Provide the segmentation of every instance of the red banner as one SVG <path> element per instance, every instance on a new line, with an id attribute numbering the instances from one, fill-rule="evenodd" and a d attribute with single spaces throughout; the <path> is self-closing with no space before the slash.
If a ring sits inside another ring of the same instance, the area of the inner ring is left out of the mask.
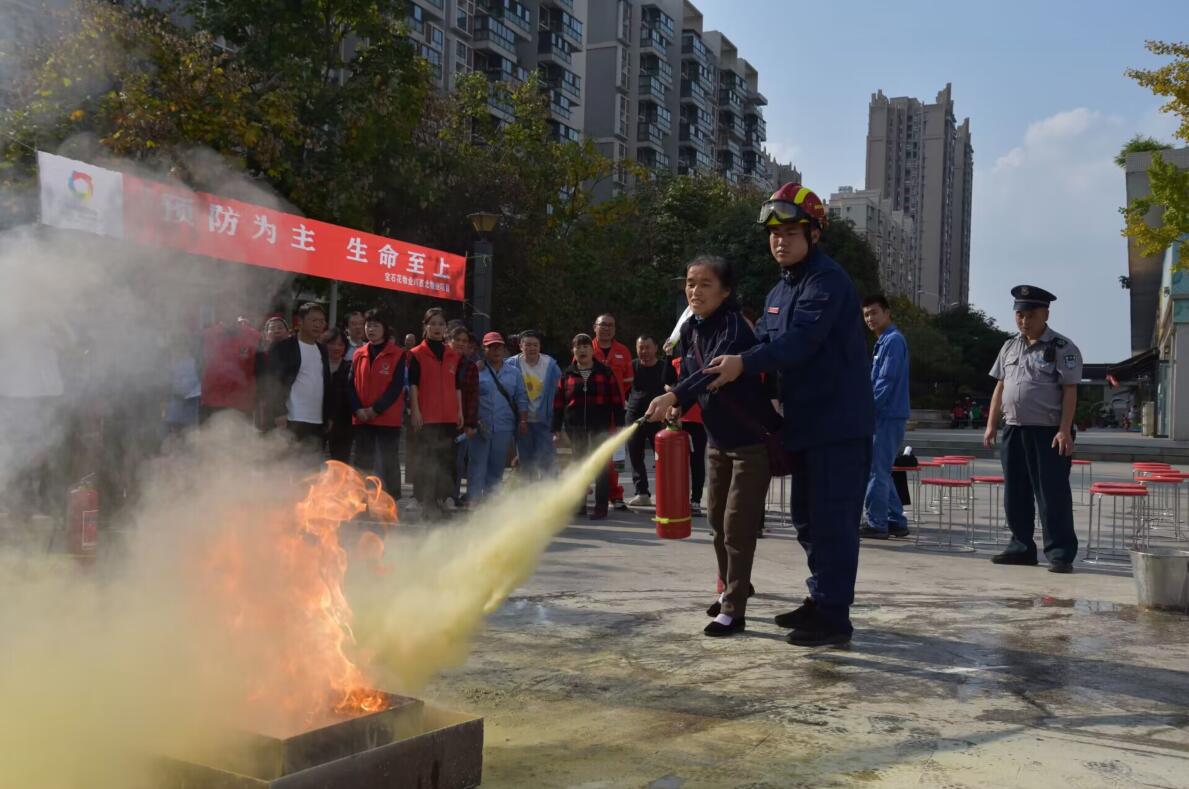
<path id="1" fill-rule="evenodd" d="M 192 192 L 123 174 L 124 238 L 146 244 L 182 250 L 188 253 L 376 287 L 458 301 L 464 300 L 466 257 L 424 247 L 209 194 Z"/>

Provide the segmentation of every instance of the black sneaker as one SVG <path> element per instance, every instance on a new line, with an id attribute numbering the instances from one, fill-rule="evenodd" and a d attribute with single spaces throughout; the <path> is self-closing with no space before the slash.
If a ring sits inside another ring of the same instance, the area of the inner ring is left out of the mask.
<path id="1" fill-rule="evenodd" d="M 776 626 L 787 629 L 796 629 L 805 625 L 812 621 L 816 611 L 816 604 L 812 599 L 807 597 L 804 600 L 802 605 L 793 611 L 780 614 L 773 618 Z"/>
<path id="2" fill-rule="evenodd" d="M 709 606 L 707 610 L 707 616 L 712 617 L 712 618 L 718 616 L 721 612 L 721 603 L 717 600 Z M 754 586 L 749 583 L 748 597 L 754 596 L 755 592 Z"/>
<path id="3" fill-rule="evenodd" d="M 698 517 L 702 515 L 702 510 L 700 502 L 691 502 L 690 508 L 692 517 Z"/>
<path id="4" fill-rule="evenodd" d="M 813 623 L 809 629 L 795 629 L 786 638 L 787 642 L 792 645 L 807 647 L 834 646 L 848 645 L 852 638 L 852 630 L 841 630 L 827 627 L 818 623 Z"/>
<path id="5" fill-rule="evenodd" d="M 888 531 L 879 530 L 867 524 L 863 524 L 858 531 L 861 538 L 881 540 L 886 540 L 890 537 Z"/>
<path id="6" fill-rule="evenodd" d="M 612 502 L 612 504 L 615 510 L 620 511 L 628 511 L 628 505 L 621 499 L 617 499 Z"/>
<path id="7" fill-rule="evenodd" d="M 1048 571 L 1052 573 L 1065 574 L 1073 573 L 1073 567 L 1071 562 L 1060 560 L 1051 560 Z"/>
<path id="8" fill-rule="evenodd" d="M 909 536 L 911 533 L 907 525 L 903 526 L 893 523 L 889 523 L 888 528 L 888 533 L 890 537 L 901 538 Z"/>
<path id="9" fill-rule="evenodd" d="M 745 617 L 734 617 L 730 625 L 723 625 L 715 621 L 710 622 L 704 629 L 704 634 L 711 637 L 726 637 L 744 631 L 745 627 Z"/>
<path id="10" fill-rule="evenodd" d="M 1038 564 L 1037 557 L 1033 554 L 1022 552 L 1017 552 L 1006 551 L 992 557 L 991 561 L 996 564 L 1005 565 L 1011 565 L 1034 566 Z"/>

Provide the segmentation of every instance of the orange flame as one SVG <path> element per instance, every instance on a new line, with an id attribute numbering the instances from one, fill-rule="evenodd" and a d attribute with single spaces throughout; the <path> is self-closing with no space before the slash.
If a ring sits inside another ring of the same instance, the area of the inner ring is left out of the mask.
<path id="1" fill-rule="evenodd" d="M 347 655 L 356 642 L 351 630 L 352 612 L 342 589 L 349 562 L 340 540 L 341 525 L 366 512 L 367 520 L 386 529 L 398 521 L 396 504 L 374 477 L 365 478 L 346 464 L 330 461 L 311 484 L 307 495 L 292 514 L 278 513 L 272 518 L 220 532 L 204 564 L 204 571 L 218 580 L 212 591 L 237 658 L 251 670 L 244 693 L 249 706 L 246 724 L 263 731 L 307 728 L 327 718 L 329 714 L 354 715 L 381 710 L 389 706 L 386 695 L 373 689 L 364 672 Z M 383 550 L 382 540 L 373 532 L 362 533 L 359 555 L 377 569 Z"/>

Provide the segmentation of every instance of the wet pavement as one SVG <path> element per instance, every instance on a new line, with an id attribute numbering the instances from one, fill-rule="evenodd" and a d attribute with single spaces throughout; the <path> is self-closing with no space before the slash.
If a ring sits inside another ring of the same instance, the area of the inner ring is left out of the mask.
<path id="1" fill-rule="evenodd" d="M 693 538 L 677 542 L 656 540 L 647 513 L 614 513 L 610 521 L 575 523 L 554 542 L 535 576 L 490 619 L 467 664 L 439 678 L 423 695 L 486 716 L 485 787 L 829 787 L 836 786 L 1043 787 L 1189 787 L 1189 616 L 1138 610 L 1128 569 L 1080 565 L 1073 575 L 1054 575 L 1039 567 L 1002 567 L 989 564 L 990 548 L 967 554 L 930 554 L 903 540 L 863 542 L 852 645 L 841 650 L 790 647 L 771 616 L 800 604 L 806 563 L 791 529 L 776 528 L 759 544 L 746 634 L 724 639 L 705 638 L 705 607 L 715 598 L 713 554 L 704 519 L 697 519 Z M 1123 466 L 1102 473 L 1125 475 Z"/>

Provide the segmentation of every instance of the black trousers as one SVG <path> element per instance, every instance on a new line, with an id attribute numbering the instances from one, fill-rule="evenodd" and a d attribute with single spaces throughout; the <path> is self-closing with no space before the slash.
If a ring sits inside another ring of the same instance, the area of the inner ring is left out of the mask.
<path id="1" fill-rule="evenodd" d="M 691 455 L 690 459 L 691 479 L 691 502 L 697 503 L 701 502 L 706 481 L 707 435 L 703 424 L 695 422 L 681 422 L 682 429 L 690 435 L 691 441 Z"/>
<path id="2" fill-rule="evenodd" d="M 435 506 L 454 494 L 456 451 L 453 442 L 458 430 L 455 423 L 425 423 L 415 437 L 417 460 L 414 472 L 414 496 L 421 505 Z"/>
<path id="3" fill-rule="evenodd" d="M 365 473 L 370 472 L 380 479 L 384 490 L 396 500 L 401 499 L 400 438 L 401 428 L 394 426 L 380 426 L 361 424 L 355 426 L 355 466 Z"/>
<path id="4" fill-rule="evenodd" d="M 572 456 L 576 462 L 580 462 L 595 450 L 609 435 L 608 431 L 588 431 L 573 427 L 568 427 L 567 432 L 571 445 Z M 610 493 L 610 467 L 606 465 L 595 480 L 595 514 L 604 515 L 608 512 Z M 578 512 L 585 514 L 585 498 Z"/>
<path id="5" fill-rule="evenodd" d="M 655 449 L 655 438 L 664 425 L 658 422 L 646 422 L 634 432 L 628 443 L 628 453 L 632 471 L 632 476 L 636 495 L 650 495 L 649 482 L 645 457 L 645 446 L 651 446 Z"/>
<path id="6" fill-rule="evenodd" d="M 798 539 L 805 551 L 811 576 L 807 581 L 807 587 L 821 617 L 833 628 L 850 631 L 849 608 L 853 602 L 859 555 L 859 524 L 871 463 L 872 447 L 870 439 L 864 438 L 808 448 L 792 453 L 793 465 L 790 508 Z"/>
<path id="7" fill-rule="evenodd" d="M 1001 440 L 1000 455 L 1005 480 L 1004 503 L 1006 519 L 1013 536 L 1006 552 L 1037 555 L 1037 547 L 1034 537 L 1036 515 L 1039 511 L 1043 534 L 1045 555 L 1049 560 L 1072 562 L 1077 555 L 1078 542 L 1074 528 L 1070 483 L 1071 457 L 1062 455 L 1051 445 L 1058 431 L 1058 427 L 1024 426 L 1009 425 L 1004 429 Z"/>

